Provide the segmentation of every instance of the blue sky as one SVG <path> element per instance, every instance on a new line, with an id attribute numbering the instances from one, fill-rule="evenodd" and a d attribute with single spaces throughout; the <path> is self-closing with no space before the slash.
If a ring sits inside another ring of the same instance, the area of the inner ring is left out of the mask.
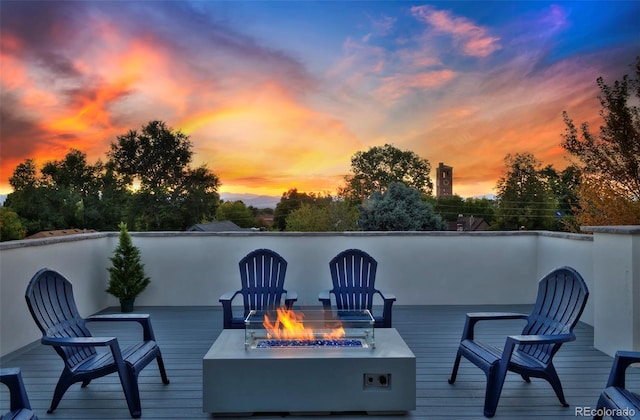
<path id="1" fill-rule="evenodd" d="M 90 161 L 101 159 L 117 136 L 157 118 L 189 135 L 194 146 L 194 165 L 204 164 L 221 178 L 223 192 L 279 195 L 291 188 L 309 192 L 335 192 L 350 169 L 350 158 L 355 152 L 389 143 L 429 160 L 433 169 L 441 162 L 454 167 L 454 192 L 464 197 L 491 193 L 504 168 L 503 158 L 509 153 L 532 152 L 542 163 L 564 168 L 568 158 L 560 147 L 563 109 L 577 122 L 588 121 L 597 129 L 599 122 L 596 78 L 602 76 L 610 83 L 633 71 L 630 66 L 640 54 L 640 1 L 545 2 L 505 1 L 406 2 L 402 1 L 240 1 L 162 2 L 136 0 L 125 2 L 91 1 L 1 2 L 0 135 L 0 193 L 11 192 L 7 182 L 17 164 L 30 157 L 40 164 L 61 158 L 73 147 L 86 152 Z"/>

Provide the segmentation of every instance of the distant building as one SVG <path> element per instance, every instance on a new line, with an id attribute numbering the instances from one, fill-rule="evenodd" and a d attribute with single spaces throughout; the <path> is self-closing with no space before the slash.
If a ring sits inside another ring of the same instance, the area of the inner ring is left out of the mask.
<path id="1" fill-rule="evenodd" d="M 449 196 L 453 195 L 453 174 L 452 176 L 453 169 L 452 167 L 444 165 L 441 161 L 436 169 L 436 197 Z"/>
<path id="2" fill-rule="evenodd" d="M 485 231 L 489 229 L 489 225 L 483 218 L 471 216 L 467 217 L 459 215 L 457 220 L 448 222 L 448 230 L 453 231 Z"/>

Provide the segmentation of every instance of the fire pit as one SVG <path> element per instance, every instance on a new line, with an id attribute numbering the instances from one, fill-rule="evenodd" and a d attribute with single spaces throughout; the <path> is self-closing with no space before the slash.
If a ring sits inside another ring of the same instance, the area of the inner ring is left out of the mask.
<path id="1" fill-rule="evenodd" d="M 302 312 L 285 311 L 271 312 L 253 312 L 246 318 L 244 330 L 223 330 L 203 360 L 203 411 L 216 414 L 289 413 L 325 414 L 335 412 L 365 412 L 375 414 L 402 414 L 415 408 L 416 384 L 415 357 L 395 329 L 374 329 L 373 316 L 367 311 L 320 311 L 309 310 Z"/>
<path id="2" fill-rule="evenodd" d="M 375 348 L 374 333 L 374 319 L 369 310 L 349 311 L 337 311 L 311 310 L 303 312 L 297 312 L 290 310 L 278 309 L 274 311 L 261 312 L 257 311 L 251 311 L 245 320 L 245 349 L 259 349 L 285 347 L 292 348 L 329 347 Z"/>

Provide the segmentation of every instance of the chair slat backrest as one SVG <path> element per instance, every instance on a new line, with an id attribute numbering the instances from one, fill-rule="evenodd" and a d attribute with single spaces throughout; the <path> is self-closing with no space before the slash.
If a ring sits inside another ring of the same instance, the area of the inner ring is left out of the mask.
<path id="1" fill-rule="evenodd" d="M 336 306 L 338 310 L 353 310 L 372 309 L 374 292 L 376 294 L 375 281 L 377 266 L 377 261 L 366 252 L 356 249 L 349 249 L 340 253 L 329 262 L 333 286 L 332 293 L 334 293 L 336 301 Z"/>
<path id="2" fill-rule="evenodd" d="M 250 253 L 239 262 L 239 266 L 241 278 L 241 291 L 244 301 L 245 313 L 249 310 L 262 310 L 271 309 L 279 306 L 281 302 L 282 297 L 286 292 L 284 285 L 287 263 L 285 259 L 277 253 L 271 250 L 265 249 L 259 249 Z"/>
<path id="3" fill-rule="evenodd" d="M 28 307 L 37 325 L 44 337 L 68 338 L 73 337 L 90 337 L 92 333 L 86 328 L 84 319 L 80 316 L 74 299 L 72 286 L 70 282 L 60 274 L 44 267 L 34 275 L 27 288 L 25 296 Z M 55 346 L 56 350 L 68 366 L 72 368 L 97 353 L 95 348 L 90 346 L 84 347 Z"/>
<path id="4" fill-rule="evenodd" d="M 552 335 L 563 334 L 572 332 L 580 317 L 586 305 L 589 293 L 585 282 L 580 274 L 570 267 L 561 267 L 548 274 L 539 283 L 538 293 L 535 306 L 523 331 L 524 335 Z M 521 345 L 519 350 L 536 358 L 545 364 L 549 362 L 555 353 L 560 348 L 561 344 L 546 344 L 544 345 Z"/>

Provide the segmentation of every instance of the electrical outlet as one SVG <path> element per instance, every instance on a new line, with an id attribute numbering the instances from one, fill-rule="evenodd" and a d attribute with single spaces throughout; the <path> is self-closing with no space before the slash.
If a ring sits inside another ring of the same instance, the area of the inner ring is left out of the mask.
<path id="1" fill-rule="evenodd" d="M 364 373 L 364 388 L 389 388 L 391 381 L 391 374 L 383 373 Z"/>

